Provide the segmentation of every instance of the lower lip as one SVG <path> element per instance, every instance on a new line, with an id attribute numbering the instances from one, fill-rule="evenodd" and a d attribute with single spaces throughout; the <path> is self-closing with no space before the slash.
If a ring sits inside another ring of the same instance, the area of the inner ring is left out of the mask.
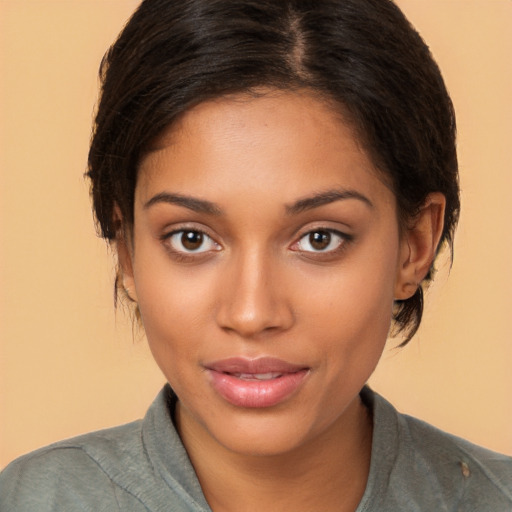
<path id="1" fill-rule="evenodd" d="M 220 395 L 228 402 L 238 407 L 253 408 L 260 408 L 271 407 L 279 404 L 291 396 L 297 390 L 304 380 L 309 372 L 306 368 L 299 371 L 285 374 L 277 378 L 265 380 L 244 380 L 230 374 L 209 370 L 212 384 L 216 392 Z"/>

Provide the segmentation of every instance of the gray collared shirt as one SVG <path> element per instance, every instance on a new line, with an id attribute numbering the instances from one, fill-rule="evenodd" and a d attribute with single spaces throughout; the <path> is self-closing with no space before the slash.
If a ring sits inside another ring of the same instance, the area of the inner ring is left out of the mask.
<path id="1" fill-rule="evenodd" d="M 24 456 L 11 463 L 0 475 L 0 512 L 94 511 L 153 512 L 211 512 L 171 418 L 176 398 L 167 385 L 159 394 L 143 419 L 126 425 L 89 434 L 57 443 Z M 374 425 L 371 466 L 366 490 L 356 512 L 445 512 L 512 512 L 512 458 L 489 451 L 441 431 L 421 421 L 399 413 L 384 399 L 366 387 L 361 394 L 362 400 L 373 410 Z"/>

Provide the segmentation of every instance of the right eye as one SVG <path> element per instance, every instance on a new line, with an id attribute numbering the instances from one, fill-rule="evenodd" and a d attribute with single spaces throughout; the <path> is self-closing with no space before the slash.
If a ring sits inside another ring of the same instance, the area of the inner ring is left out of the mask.
<path id="1" fill-rule="evenodd" d="M 216 251 L 220 250 L 220 246 L 210 237 L 205 233 L 201 231 L 188 229 L 184 229 L 170 233 L 166 238 L 168 245 L 173 252 L 184 254 L 199 254 L 211 251 Z"/>

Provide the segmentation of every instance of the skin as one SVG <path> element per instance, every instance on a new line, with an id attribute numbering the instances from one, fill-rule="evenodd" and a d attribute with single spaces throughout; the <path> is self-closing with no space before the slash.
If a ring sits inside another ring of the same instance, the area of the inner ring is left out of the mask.
<path id="1" fill-rule="evenodd" d="M 203 103 L 186 113 L 179 123 L 164 133 L 141 163 L 135 195 L 134 225 L 129 242 L 117 240 L 125 288 L 137 302 L 153 356 L 180 399 L 176 413 L 178 428 L 212 510 L 354 510 L 363 494 L 369 470 L 372 422 L 358 395 L 379 361 L 389 331 L 394 300 L 411 296 L 431 264 L 440 235 L 444 204 L 442 194 L 430 194 L 420 215 L 401 233 L 398 226 L 395 196 L 348 127 L 332 107 L 307 93 L 269 92 L 260 98 L 243 95 Z M 205 364 L 236 356 L 252 359 L 269 356 L 308 368 L 306 376 L 291 396 L 273 406 L 252 408 L 232 405 L 214 389 Z M 197 242 L 197 232 L 203 232 L 203 241 L 186 247 L 183 243 L 184 230 Z M 329 242 L 325 246 L 312 244 L 311 232 Z"/>

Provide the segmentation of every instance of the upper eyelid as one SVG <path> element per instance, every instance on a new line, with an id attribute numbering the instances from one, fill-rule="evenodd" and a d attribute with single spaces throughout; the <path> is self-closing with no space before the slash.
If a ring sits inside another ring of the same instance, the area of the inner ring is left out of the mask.
<path id="1" fill-rule="evenodd" d="M 321 224 L 317 226 L 309 227 L 302 229 L 298 230 L 295 235 L 295 241 L 297 241 L 309 234 L 319 231 L 324 231 L 335 234 L 348 239 L 353 237 L 348 228 L 345 230 Z"/>
<path id="2" fill-rule="evenodd" d="M 211 230 L 207 228 L 184 224 L 185 225 L 170 226 L 166 227 L 161 230 L 163 234 L 159 237 L 163 239 L 168 238 L 177 233 L 190 231 L 191 232 L 197 232 L 205 235 L 215 241 L 215 237 L 211 234 Z"/>
<path id="3" fill-rule="evenodd" d="M 220 245 L 213 236 L 212 236 L 206 231 L 199 229 L 189 229 L 185 228 L 183 229 L 177 229 L 170 231 L 165 235 L 164 234 L 164 238 L 168 239 L 177 234 L 182 233 L 192 232 L 201 234 L 208 238 L 217 245 Z"/>
<path id="4" fill-rule="evenodd" d="M 349 239 L 353 237 L 349 234 L 344 232 L 337 229 L 331 228 L 314 228 L 304 232 L 300 235 L 298 236 L 297 241 L 298 241 L 311 234 L 311 233 L 322 232 L 327 232 L 334 235 L 339 236 L 339 237 L 345 239 Z"/>

